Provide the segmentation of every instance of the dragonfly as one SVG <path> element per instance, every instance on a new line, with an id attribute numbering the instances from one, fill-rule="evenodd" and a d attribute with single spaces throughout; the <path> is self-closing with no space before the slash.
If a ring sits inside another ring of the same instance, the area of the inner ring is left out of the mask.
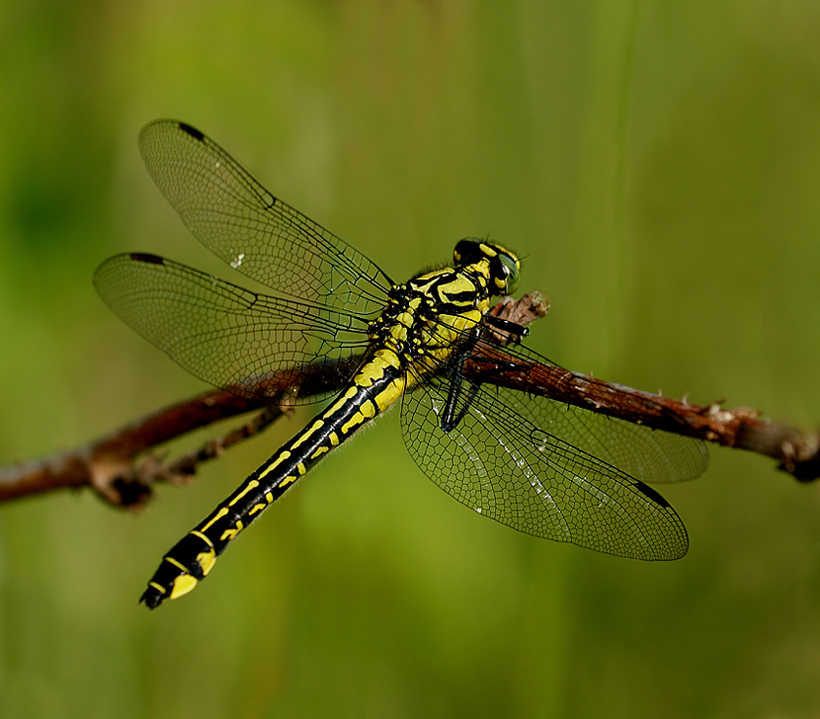
<path id="1" fill-rule="evenodd" d="M 523 345 L 527 330 L 490 312 L 492 298 L 516 292 L 522 263 L 516 253 L 488 239 L 466 238 L 456 244 L 451 261 L 398 283 L 358 250 L 273 195 L 223 149 L 197 129 L 179 121 L 159 119 L 140 132 L 139 147 L 149 174 L 181 219 L 202 244 L 237 272 L 270 290 L 263 294 L 154 254 L 126 253 L 107 259 L 95 272 L 94 283 L 101 298 L 122 320 L 197 377 L 242 396 L 270 401 L 275 392 L 265 377 L 291 377 L 296 388 L 287 401 L 297 405 L 331 400 L 319 414 L 279 449 L 165 555 L 140 599 L 151 609 L 190 592 L 210 573 L 218 556 L 248 526 L 334 448 L 395 405 L 400 405 L 400 425 L 407 450 L 422 472 L 452 497 L 476 512 L 525 533 L 620 556 L 644 560 L 674 560 L 686 554 L 689 539 L 680 517 L 658 491 L 646 484 L 688 480 L 705 472 L 709 459 L 703 442 L 650 429 L 491 383 L 492 370 L 477 377 L 466 370 L 467 363 L 498 350 L 499 332 L 514 339 L 502 349 L 509 361 L 553 363 Z M 297 379 L 318 366 L 326 379 L 326 390 L 300 397 Z"/>

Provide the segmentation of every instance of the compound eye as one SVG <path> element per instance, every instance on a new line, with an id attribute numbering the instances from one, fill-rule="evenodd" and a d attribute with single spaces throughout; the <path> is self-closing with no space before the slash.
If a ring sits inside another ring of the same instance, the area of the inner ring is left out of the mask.
<path id="1" fill-rule="evenodd" d="M 519 266 L 517 261 L 508 255 L 500 253 L 499 258 L 504 275 L 504 279 L 506 286 L 504 290 L 505 294 L 512 294 L 517 290 L 520 277 Z"/>

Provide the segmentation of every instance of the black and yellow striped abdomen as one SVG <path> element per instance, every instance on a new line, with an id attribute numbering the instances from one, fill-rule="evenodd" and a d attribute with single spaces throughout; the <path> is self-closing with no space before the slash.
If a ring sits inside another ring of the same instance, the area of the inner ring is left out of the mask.
<path id="1" fill-rule="evenodd" d="M 211 571 L 216 559 L 234 538 L 323 457 L 366 423 L 386 410 L 401 396 L 405 388 L 405 373 L 396 354 L 390 350 L 380 350 L 359 371 L 348 388 L 321 414 L 262 465 L 231 495 L 171 549 L 150 581 L 141 599 L 152 609 L 168 598 L 176 598 L 189 592 Z"/>

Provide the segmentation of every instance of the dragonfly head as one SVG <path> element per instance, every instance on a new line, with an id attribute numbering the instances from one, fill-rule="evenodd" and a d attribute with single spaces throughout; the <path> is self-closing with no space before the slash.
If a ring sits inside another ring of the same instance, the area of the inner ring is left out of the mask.
<path id="1" fill-rule="evenodd" d="M 454 258 L 457 268 L 484 262 L 488 264 L 491 295 L 508 295 L 514 293 L 518 286 L 520 275 L 520 261 L 516 255 L 502 246 L 474 238 L 467 238 L 458 242 L 454 251 Z"/>

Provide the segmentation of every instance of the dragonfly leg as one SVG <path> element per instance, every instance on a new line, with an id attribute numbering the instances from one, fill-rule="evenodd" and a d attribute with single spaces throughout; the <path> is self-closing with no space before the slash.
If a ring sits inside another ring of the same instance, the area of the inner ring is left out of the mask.
<path id="1" fill-rule="evenodd" d="M 510 341 L 516 343 L 520 343 L 520 341 L 529 335 L 529 329 L 513 321 L 488 314 L 485 318 L 486 323 L 495 329 L 510 335 Z"/>
<path id="2" fill-rule="evenodd" d="M 480 387 L 476 382 L 468 381 L 468 388 L 466 394 L 462 397 L 464 380 L 462 370 L 464 362 L 469 355 L 465 354 L 454 366 L 450 374 L 450 381 L 448 393 L 440 421 L 440 427 L 445 432 L 449 432 L 460 423 L 471 405 Z"/>

